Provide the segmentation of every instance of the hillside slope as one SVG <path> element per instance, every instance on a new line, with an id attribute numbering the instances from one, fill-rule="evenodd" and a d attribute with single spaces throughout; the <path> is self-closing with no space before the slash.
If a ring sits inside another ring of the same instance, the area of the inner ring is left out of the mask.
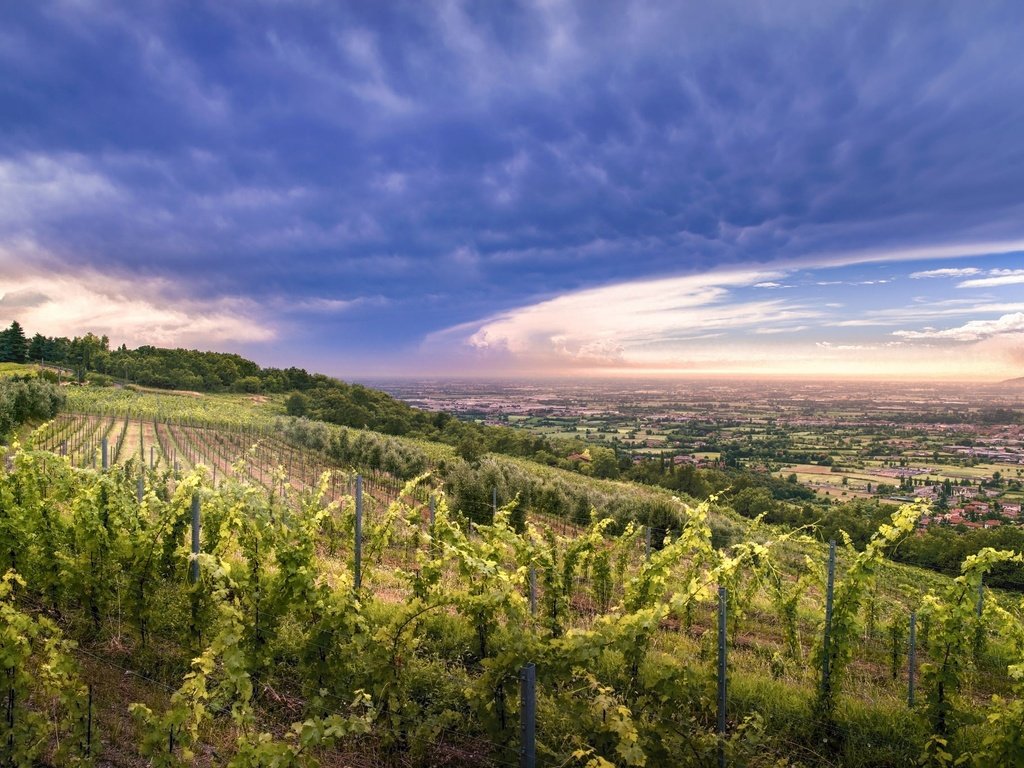
<path id="1" fill-rule="evenodd" d="M 88 420 L 91 438 L 130 448 L 109 471 L 73 468 L 89 454 L 20 453 L 0 479 L 5 537 L 0 569 L 16 568 L 26 586 L 0 589 L 2 615 L 49 642 L 25 647 L 9 684 L 17 703 L 55 695 L 50 718 L 30 720 L 16 707 L 9 742 L 18 755 L 62 764 L 90 755 L 128 765 L 300 765 L 504 765 L 521 748 L 517 686 L 523 667 L 536 665 L 539 765 L 708 765 L 721 744 L 731 765 L 886 766 L 913 762 L 937 733 L 954 753 L 994 760 L 1007 742 L 996 728 L 987 747 L 971 725 L 990 693 L 1012 694 L 1007 672 L 1021 628 L 1014 606 L 986 589 L 984 626 L 975 620 L 973 599 L 987 563 L 978 563 L 960 583 L 884 562 L 882 555 L 908 533 L 919 510 L 900 510 L 864 553 L 840 546 L 830 644 L 823 646 L 825 550 L 816 542 L 629 484 L 597 482 L 517 460 L 491 466 L 492 472 L 539 472 L 538 487 L 583 484 L 599 514 L 586 526 L 550 526 L 543 511 L 519 518 L 515 499 L 496 514 L 481 515 L 455 479 L 426 476 L 399 490 L 389 505 L 364 504 L 360 548 L 354 547 L 355 501 L 348 488 L 334 497 L 288 475 L 255 484 L 245 466 L 303 467 L 286 445 L 259 437 L 215 484 L 196 451 L 224 452 L 242 424 L 211 428 L 193 407 L 192 443 L 179 423 L 155 422 L 194 470 L 148 467 L 137 485 L 146 451 L 136 454 L 117 413 Z M 600 521 L 607 505 L 649 492 L 676 527 L 648 550 L 643 529 Z M 715 644 L 717 586 L 728 590 L 726 732 L 716 739 Z M 942 665 L 942 677 L 917 669 L 921 708 L 906 707 L 906 627 L 913 610 L 923 624 L 918 660 Z M 40 444 L 68 432 L 59 420 L 32 436 Z M 712 516 L 731 521 L 729 541 L 717 541 Z M 825 647 L 831 661 L 827 685 L 815 660 Z M 950 702 L 941 691 L 955 680 L 962 696 Z M 202 516 L 197 541 L 189 531 L 194 514 Z M 88 698 L 92 739 L 82 731 Z M 53 680 L 44 673 L 56 663 L 64 672 Z"/>
<path id="2" fill-rule="evenodd" d="M 297 368 L 266 368 L 237 354 L 183 349 L 171 349 L 145 345 L 132 350 L 124 346 L 111 349 L 107 338 L 88 333 L 81 337 L 39 337 L 37 355 L 49 363 L 73 369 L 78 380 L 102 384 L 117 381 L 125 385 L 204 393 L 244 393 L 256 395 L 290 394 L 285 404 L 290 415 L 305 416 L 340 425 L 432 440 L 456 447 L 468 458 L 490 451 L 519 456 L 564 457 L 582 448 L 568 441 L 554 442 L 519 430 L 462 422 L 448 414 L 420 411 L 382 391 Z"/>

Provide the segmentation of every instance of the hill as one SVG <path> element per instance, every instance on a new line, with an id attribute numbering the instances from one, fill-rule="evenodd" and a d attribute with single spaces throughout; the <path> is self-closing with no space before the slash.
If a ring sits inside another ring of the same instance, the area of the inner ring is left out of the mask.
<path id="1" fill-rule="evenodd" d="M 18 451 L 0 478 L 0 570 L 11 572 L 0 589 L 3 620 L 41 642 L 5 647 L 15 706 L 0 735 L 20 759 L 66 765 L 80 759 L 131 765 L 502 765 L 521 751 L 519 677 L 535 664 L 539 765 L 708 765 L 721 747 L 730 765 L 881 766 L 912 763 L 937 745 L 979 764 L 1005 764 L 1014 730 L 971 725 L 989 715 L 1012 725 L 1020 699 L 1007 669 L 1019 661 L 1017 640 L 1024 635 L 1016 602 L 984 587 L 981 618 L 975 609 L 983 577 L 1008 556 L 989 552 L 971 560 L 958 581 L 889 562 L 883 556 L 902 547 L 920 509 L 897 510 L 861 549 L 839 543 L 829 641 L 825 642 L 826 547 L 806 534 L 745 520 L 720 503 L 679 498 L 662 489 L 588 477 L 495 453 L 466 462 L 450 446 L 287 417 L 282 396 L 153 394 L 122 388 L 70 387 L 66 412 L 25 437 L 25 443 L 52 451 Z M 727 589 L 725 732 L 717 736 L 716 657 L 719 585 Z M 908 634 L 912 611 L 917 622 L 917 703 L 907 707 Z M 193 509 L 200 515 L 196 557 L 191 557 Z M 362 506 L 356 505 L 355 470 L 363 473 Z M 46 696 L 48 717 L 31 716 Z M 102 468 L 103 442 L 112 468 Z"/>
<path id="2" fill-rule="evenodd" d="M 179 389 L 207 395 L 218 409 L 230 401 L 278 415 L 288 415 L 394 437 L 409 438 L 412 442 L 390 441 L 381 458 L 397 476 L 409 479 L 431 463 L 423 457 L 446 445 L 473 468 L 488 453 L 517 457 L 599 478 L 632 480 L 698 500 L 714 493 L 742 515 L 794 527 L 811 525 L 822 541 L 848 534 L 860 548 L 891 511 L 889 506 L 866 502 L 831 503 L 817 498 L 799 484 L 735 466 L 700 469 L 652 460 L 635 462 L 627 455 L 577 440 L 549 439 L 526 430 L 461 421 L 447 413 L 420 411 L 381 391 L 296 368 L 265 368 L 236 354 L 142 346 L 133 350 L 123 347 L 111 349 L 106 339 L 88 333 L 74 339 L 33 336 L 29 351 L 46 355 L 51 364 L 75 371 L 78 378 L 100 386 L 118 381 L 123 389 L 157 390 L 166 403 Z M 930 531 L 894 553 L 900 560 L 956 575 L 963 558 L 988 546 L 1024 548 L 1024 529 L 1008 526 L 996 531 Z M 546 505 L 554 510 L 572 509 L 580 522 L 588 518 L 587 493 L 574 493 Z M 1000 567 L 992 578 L 1000 586 L 1024 590 L 1024 567 Z M 1002 409 L 974 416 L 992 423 L 1014 423 L 1021 415 Z M 516 472 L 515 492 L 527 494 L 534 488 L 528 473 Z M 109 405 L 97 401 L 97 408 L 133 409 L 141 406 L 119 402 L 116 395 Z M 31 366 L 3 363 L 11 374 L 36 370 Z M 573 461 L 572 457 L 585 449 L 594 456 L 591 462 Z M 66 378 L 66 372 L 45 371 L 51 379 Z M 346 462 L 350 457 L 344 450 L 335 455 Z M 654 512 L 639 510 L 641 522 Z M 308 432 L 298 430 L 298 440 Z M 366 440 L 377 445 L 377 436 Z"/>
<path id="3" fill-rule="evenodd" d="M 555 442 L 518 430 L 459 421 L 447 413 L 434 413 L 417 410 L 381 391 L 297 368 L 265 368 L 236 354 L 183 349 L 169 349 L 146 345 L 131 350 L 124 346 L 111 349 L 107 338 L 88 333 L 78 338 L 34 336 L 29 348 L 30 359 L 40 359 L 73 370 L 79 381 L 106 384 L 117 381 L 125 385 L 206 393 L 241 393 L 259 395 L 289 394 L 286 404 L 287 413 L 346 426 L 440 442 L 457 448 L 464 457 L 476 457 L 490 451 L 518 456 L 542 458 L 553 462 L 583 448 L 572 441 Z"/>

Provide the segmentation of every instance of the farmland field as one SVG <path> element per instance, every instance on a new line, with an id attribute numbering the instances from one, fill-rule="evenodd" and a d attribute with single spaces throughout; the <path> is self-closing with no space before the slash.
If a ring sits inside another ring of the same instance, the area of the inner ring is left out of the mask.
<path id="1" fill-rule="evenodd" d="M 452 409 L 468 418 L 530 430 L 550 436 L 613 449 L 625 469 L 630 461 L 690 462 L 702 466 L 743 467 L 785 478 L 793 475 L 821 501 L 903 497 L 922 483 L 967 483 L 989 489 L 989 496 L 1012 502 L 1021 494 L 1024 481 L 1024 388 L 1008 386 L 908 385 L 845 382 L 742 382 L 708 381 L 476 383 L 433 390 L 429 383 L 379 382 L 380 386 L 420 407 Z"/>

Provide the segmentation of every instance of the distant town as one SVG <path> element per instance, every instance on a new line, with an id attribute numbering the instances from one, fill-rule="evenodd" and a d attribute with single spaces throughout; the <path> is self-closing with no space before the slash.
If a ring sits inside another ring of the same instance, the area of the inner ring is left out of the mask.
<path id="1" fill-rule="evenodd" d="M 582 465 L 590 460 L 588 446 L 612 447 L 620 461 L 683 465 L 701 468 L 740 467 L 786 479 L 811 489 L 819 500 L 838 502 L 867 497 L 900 502 L 923 498 L 932 502 L 933 513 L 921 520 L 921 526 L 962 526 L 966 529 L 1022 524 L 1021 506 L 1024 501 L 1024 387 L 1019 383 L 981 385 L 806 382 L 802 381 L 744 382 L 713 380 L 651 382 L 617 380 L 576 382 L 384 381 L 373 383 L 416 407 L 453 412 L 461 418 L 489 424 L 511 426 L 579 444 L 568 460 Z"/>

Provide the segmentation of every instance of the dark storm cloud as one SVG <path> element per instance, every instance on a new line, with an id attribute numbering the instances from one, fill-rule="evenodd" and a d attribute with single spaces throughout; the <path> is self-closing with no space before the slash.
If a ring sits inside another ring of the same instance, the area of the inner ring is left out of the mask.
<path id="1" fill-rule="evenodd" d="M 688 273 L 730 263 L 766 263 L 820 252 L 1020 237 L 1024 60 L 1017 51 L 1024 8 L 1017 4 L 887 3 L 391 3 L 137 4 L 58 2 L 8 4 L 0 13 L 0 239 L 8 244 L 28 241 L 66 265 L 182 282 L 195 294 L 293 301 L 297 316 L 312 301 L 342 301 L 336 322 L 317 312 L 317 326 L 354 331 L 352 313 L 370 319 L 356 335 L 367 345 L 412 343 L 423 333 L 572 289 L 648 275 Z"/>

